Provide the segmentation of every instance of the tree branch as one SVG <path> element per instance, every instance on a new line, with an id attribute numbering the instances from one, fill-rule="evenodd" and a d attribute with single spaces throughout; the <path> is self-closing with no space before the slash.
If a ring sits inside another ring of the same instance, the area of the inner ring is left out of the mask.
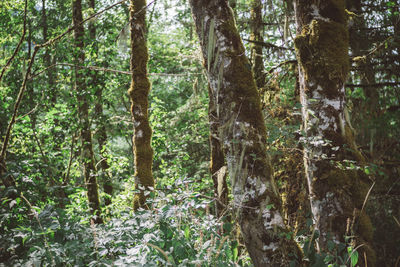
<path id="1" fill-rule="evenodd" d="M 382 83 L 366 84 L 346 84 L 346 87 L 354 88 L 357 87 L 374 87 L 391 86 L 399 86 L 400 84 L 400 82 L 384 82 Z"/>
<path id="2" fill-rule="evenodd" d="M 26 32 L 27 11 L 27 0 L 25 0 L 24 12 L 24 16 L 23 31 L 22 35 L 18 44 L 14 51 L 13 55 L 7 60 L 6 64 L 3 68 L 0 74 L 0 83 L 2 79 L 5 72 L 19 51 L 20 48 L 25 38 Z"/>
<path id="3" fill-rule="evenodd" d="M 245 41 L 256 44 L 262 46 L 266 48 L 272 48 L 284 50 L 294 50 L 291 48 L 289 48 L 275 45 L 275 44 L 264 42 L 251 40 L 249 39 L 242 39 Z"/>

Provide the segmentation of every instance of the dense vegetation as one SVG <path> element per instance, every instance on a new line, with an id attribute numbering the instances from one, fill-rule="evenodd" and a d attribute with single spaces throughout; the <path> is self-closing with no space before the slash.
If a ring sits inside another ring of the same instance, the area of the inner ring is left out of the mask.
<path id="1" fill-rule="evenodd" d="M 275 241 L 291 266 L 368 266 L 396 266 L 400 264 L 400 48 L 400 2 L 387 0 L 326 1 L 328 8 L 318 1 L 305 1 L 245 0 L 213 1 L 159 0 L 151 1 L 71 0 L 1 0 L 0 5 L 0 204 L 0 266 L 17 266 L 263 266 L 256 246 L 265 245 L 259 250 L 279 253 L 272 246 Z M 327 109 L 319 104 L 334 101 L 337 94 L 341 108 L 334 119 L 325 119 L 333 104 Z M 338 117 L 344 120 L 343 137 L 324 131 L 335 128 Z M 255 200 L 237 201 L 254 189 L 262 191 Z M 258 221 L 270 231 L 244 227 Z M 258 138 L 261 145 L 254 148 L 250 138 Z M 227 1 L 234 12 L 224 13 Z M 232 38 L 231 47 L 223 45 L 228 38 Z M 152 145 L 139 142 L 148 137 Z M 249 185 L 246 175 L 257 181 Z M 259 207 L 263 215 L 256 216 Z"/>

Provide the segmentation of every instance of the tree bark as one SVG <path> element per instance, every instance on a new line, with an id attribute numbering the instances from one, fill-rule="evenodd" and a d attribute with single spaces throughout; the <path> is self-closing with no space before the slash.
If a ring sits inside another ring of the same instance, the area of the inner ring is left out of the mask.
<path id="1" fill-rule="evenodd" d="M 338 167 L 346 160 L 356 160 L 363 164 L 364 159 L 356 147 L 353 134 L 345 118 L 345 84 L 349 70 L 349 62 L 348 51 L 349 47 L 345 1 L 316 1 L 295 0 L 295 6 L 297 29 L 297 36 L 294 41 L 299 65 L 300 95 L 302 107 L 304 138 L 304 162 L 309 191 L 312 212 L 315 225 L 320 234 L 317 245 L 321 251 L 329 252 L 329 242 L 345 242 L 345 236 L 355 235 L 353 242 L 364 245 L 358 252 L 366 253 L 368 258 L 368 266 L 373 266 L 375 261 L 375 255 L 369 244 L 372 240 L 372 226 L 369 218 L 361 209 L 369 187 L 365 178 L 361 172 Z M 350 224 L 355 219 L 356 224 Z M 348 232 L 348 226 L 353 226 Z"/>
<path id="2" fill-rule="evenodd" d="M 104 85 L 104 80 L 99 76 L 98 72 L 94 71 L 91 74 L 91 83 L 94 88 L 95 86 L 95 108 L 94 108 L 97 125 L 97 131 L 95 135 L 98 145 L 99 152 L 101 157 L 100 162 L 100 166 L 102 170 L 103 186 L 103 190 L 107 195 L 104 200 L 105 205 L 107 206 L 111 204 L 111 197 L 113 192 L 113 188 L 111 179 L 108 173 L 109 165 L 107 161 L 108 157 L 107 156 L 106 143 L 107 145 L 107 133 L 105 123 L 105 118 L 103 112 L 103 97 L 102 97 Z M 96 37 L 96 26 L 94 21 L 90 21 L 88 26 L 89 34 L 90 39 L 92 43 L 92 50 L 96 58 L 98 54 L 98 47 Z M 95 0 L 89 0 L 89 8 L 93 9 L 93 12 L 95 12 L 96 5 Z"/>
<path id="3" fill-rule="evenodd" d="M 84 70 L 76 67 L 75 70 L 75 89 L 77 93 L 78 110 L 81 135 L 82 154 L 81 156 L 84 167 L 84 174 L 85 182 L 88 192 L 87 192 L 90 210 L 94 216 L 93 219 L 96 223 L 102 223 L 99 197 L 94 160 L 94 155 L 92 145 L 92 134 L 90 129 L 89 114 L 89 106 L 87 96 L 88 92 L 86 83 Z M 75 64 L 78 66 L 83 66 L 85 61 L 84 40 L 84 28 L 82 24 L 82 9 L 81 0 L 73 0 L 73 24 L 76 25 L 74 30 L 75 52 Z"/>
<path id="4" fill-rule="evenodd" d="M 287 266 L 291 262 L 301 261 L 301 254 L 295 242 L 290 238 L 286 238 L 289 231 L 283 221 L 281 213 L 281 203 L 271 173 L 271 169 L 266 152 L 266 130 L 262 116 L 260 99 L 251 69 L 250 62 L 246 57 L 244 48 L 235 24 L 232 11 L 226 0 L 207 0 L 203 1 L 191 0 L 190 4 L 200 42 L 206 70 L 211 89 L 210 97 L 214 98 L 216 105 L 216 119 L 218 130 L 218 137 L 223 147 L 229 173 L 232 180 L 234 204 L 245 243 L 251 258 L 255 266 Z"/>
<path id="5" fill-rule="evenodd" d="M 265 86 L 265 80 L 266 76 L 264 72 L 263 51 L 263 46 L 259 44 L 264 42 L 263 35 L 263 29 L 262 8 L 263 6 L 261 0 L 252 0 L 251 4 L 250 17 L 251 23 L 250 21 L 251 31 L 250 37 L 251 43 L 251 53 L 252 69 L 257 86 L 259 89 Z"/>
<path id="6" fill-rule="evenodd" d="M 47 47 L 45 47 L 44 60 L 44 64 L 47 69 L 46 73 L 48 80 L 49 91 L 51 102 L 53 106 L 56 104 L 57 99 L 56 95 L 57 91 L 55 87 L 55 80 L 54 71 L 50 68 L 49 68 L 53 63 L 57 63 L 55 61 L 52 63 L 50 52 L 50 49 Z M 42 0 L 42 23 L 43 43 L 44 43 L 49 40 L 48 39 L 48 26 L 46 8 L 46 0 Z"/>
<path id="7" fill-rule="evenodd" d="M 217 199 L 216 206 L 216 216 L 221 217 L 224 213 L 229 202 L 228 195 L 228 187 L 226 179 L 227 177 L 227 170 L 225 161 L 225 157 L 223 152 L 222 145 L 219 140 L 218 135 L 217 106 L 215 102 L 215 98 L 212 95 L 212 90 L 210 86 L 208 86 L 209 96 L 209 118 L 210 140 L 210 149 L 211 153 L 210 162 L 210 171 L 212 176 L 214 187 L 214 194 Z"/>
<path id="8" fill-rule="evenodd" d="M 146 23 L 145 19 L 146 15 L 146 0 L 130 0 L 130 19 L 131 41 L 131 51 L 130 66 L 132 74 L 131 85 L 128 93 L 131 103 L 131 112 L 133 123 L 134 132 L 133 139 L 133 146 L 135 173 L 135 188 L 141 192 L 135 194 L 134 201 L 134 209 L 141 207 L 146 208 L 145 202 L 146 198 L 145 191 L 154 186 L 154 180 L 152 172 L 153 150 L 151 146 L 151 141 L 152 131 L 149 123 L 148 108 L 149 106 L 148 97 L 150 90 L 150 82 L 147 76 L 148 50 L 146 36 Z"/>

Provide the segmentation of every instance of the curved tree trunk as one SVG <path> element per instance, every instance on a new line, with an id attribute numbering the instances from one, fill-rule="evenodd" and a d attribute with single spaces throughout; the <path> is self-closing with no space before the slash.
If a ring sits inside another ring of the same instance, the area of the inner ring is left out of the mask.
<path id="1" fill-rule="evenodd" d="M 233 188 L 234 204 L 245 243 L 253 262 L 255 266 L 288 266 L 290 262 L 301 260 L 301 254 L 295 242 L 291 239 L 286 238 L 288 231 L 281 215 L 281 203 L 271 175 L 271 169 L 266 152 L 266 130 L 261 111 L 260 97 L 254 80 L 249 61 L 246 57 L 244 48 L 235 24 L 232 11 L 227 0 L 209 0 L 205 1 L 191 0 L 190 4 L 201 46 L 211 90 L 210 97 L 213 97 L 216 104 L 216 112 L 218 127 L 218 137 L 223 147 Z"/>
<path id="2" fill-rule="evenodd" d="M 141 207 L 146 207 L 145 204 L 146 197 L 144 191 L 150 187 L 154 187 L 154 179 L 152 173 L 152 169 L 153 151 L 151 145 L 151 141 L 152 131 L 149 123 L 148 108 L 149 106 L 148 97 L 150 90 L 150 82 L 147 75 L 148 51 L 146 37 L 146 24 L 145 20 L 146 12 L 146 0 L 130 0 L 130 7 L 131 53 L 130 64 L 132 75 L 131 85 L 128 92 L 131 102 L 131 113 L 133 121 L 134 132 L 133 141 L 133 145 L 135 172 L 135 186 L 136 190 L 140 190 L 140 193 L 136 194 L 134 200 L 134 209 Z"/>
<path id="3" fill-rule="evenodd" d="M 84 172 L 85 182 L 88 192 L 87 193 L 91 212 L 94 216 L 93 220 L 97 223 L 102 223 L 100 205 L 94 160 L 94 155 L 92 145 L 92 134 L 90 129 L 89 114 L 89 106 L 87 98 L 87 88 L 83 69 L 76 67 L 75 70 L 75 89 L 77 92 L 78 110 L 80 121 L 80 125 L 82 149 L 82 160 L 84 167 Z M 75 64 L 78 66 L 83 66 L 85 61 L 84 40 L 84 28 L 82 24 L 82 9 L 81 0 L 73 0 L 73 24 L 77 25 L 74 30 L 75 49 Z"/>
<path id="4" fill-rule="evenodd" d="M 312 212 L 316 228 L 320 234 L 318 241 L 320 250 L 329 252 L 329 242 L 345 242 L 345 236 L 357 236 L 353 241 L 364 245 L 358 252 L 362 251 L 360 258 L 364 258 L 363 252 L 367 252 L 368 266 L 373 266 L 375 261 L 375 255 L 369 244 L 372 240 L 372 226 L 368 216 L 360 211 L 369 188 L 365 179 L 360 172 L 339 168 L 339 164 L 348 159 L 354 159 L 362 163 L 364 159 L 355 146 L 353 134 L 345 119 L 345 83 L 349 70 L 349 63 L 348 50 L 349 46 L 347 24 L 345 9 L 345 1 L 314 1 L 296 0 L 295 5 L 297 27 L 297 36 L 295 40 L 296 52 L 299 64 L 300 88 L 300 96 L 302 105 L 303 127 L 306 134 L 304 138 L 304 159 L 306 175 L 308 183 Z"/>

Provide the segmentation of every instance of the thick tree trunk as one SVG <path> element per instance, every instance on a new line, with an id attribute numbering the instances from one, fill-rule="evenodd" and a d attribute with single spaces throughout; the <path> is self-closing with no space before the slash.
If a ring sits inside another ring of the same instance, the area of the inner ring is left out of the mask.
<path id="1" fill-rule="evenodd" d="M 105 123 L 105 118 L 103 112 L 103 100 L 102 95 L 104 86 L 104 80 L 99 77 L 97 72 L 92 72 L 91 77 L 92 81 L 91 82 L 92 86 L 95 87 L 95 108 L 94 108 L 97 125 L 97 131 L 95 135 L 98 143 L 98 147 L 101 157 L 100 162 L 100 166 L 102 170 L 103 190 L 107 195 L 104 200 L 105 205 L 107 206 L 111 204 L 111 197 L 113 192 L 113 188 L 111 179 L 108 173 L 109 165 L 107 161 L 107 153 L 106 149 L 107 139 L 107 133 Z M 96 58 L 98 53 L 98 47 L 96 37 L 96 26 L 94 21 L 90 21 L 88 26 L 90 39 L 92 42 L 92 50 Z M 89 7 L 95 12 L 96 5 L 95 4 L 95 0 L 89 0 Z"/>
<path id="2" fill-rule="evenodd" d="M 303 127 L 306 134 L 304 138 L 304 159 L 306 175 L 308 183 L 312 212 L 316 228 L 320 234 L 318 241 L 319 248 L 323 251 L 329 252 L 328 242 L 344 242 L 345 235 L 355 235 L 357 243 L 364 245 L 359 251 L 367 252 L 368 266 L 373 266 L 375 261 L 375 255 L 369 244 L 372 240 L 372 226 L 368 216 L 360 211 L 368 189 L 367 182 L 360 172 L 353 170 L 345 170 L 337 166 L 347 159 L 355 159 L 362 162 L 363 158 L 354 143 L 354 138 L 350 128 L 346 123 L 344 111 L 345 107 L 345 83 L 349 70 L 348 47 L 349 49 L 347 22 L 344 6 L 344 0 L 338 1 L 315 1 L 295 0 L 295 6 L 297 27 L 297 36 L 295 40 L 296 53 L 299 64 L 300 90 L 300 96 L 302 105 Z M 356 219 L 354 226 L 348 223 Z M 354 227 L 346 232 L 349 225 Z"/>
<path id="3" fill-rule="evenodd" d="M 212 98 L 212 90 L 210 86 L 208 87 L 209 93 L 209 117 L 210 139 L 210 148 L 211 152 L 210 163 L 210 170 L 212 177 L 214 185 L 214 194 L 217 199 L 216 206 L 216 216 L 221 217 L 224 213 L 228 204 L 228 187 L 226 179 L 227 177 L 227 170 L 225 161 L 225 157 L 223 152 L 222 145 L 219 140 L 218 135 L 218 128 L 217 107 L 214 96 Z"/>
<path id="4" fill-rule="evenodd" d="M 262 8 L 263 6 L 261 0 L 252 0 L 250 13 L 251 15 L 251 23 L 250 21 L 251 29 L 250 40 L 255 42 L 251 42 L 251 54 L 252 68 L 257 86 L 259 89 L 265 86 L 265 80 L 266 76 L 264 72 L 263 53 L 263 47 L 259 44 L 264 42 L 263 35 L 263 29 Z"/>
<path id="5" fill-rule="evenodd" d="M 147 75 L 148 51 L 146 37 L 146 24 L 145 20 L 146 14 L 146 0 L 130 0 L 131 40 L 131 53 L 130 64 L 132 75 L 131 85 L 128 92 L 131 102 L 131 112 L 133 123 L 134 132 L 133 141 L 133 145 L 135 172 L 135 186 L 136 190 L 140 190 L 140 193 L 136 194 L 134 200 L 134 209 L 141 207 L 146 207 L 145 204 L 146 199 L 145 192 L 150 187 L 154 187 L 154 180 L 152 172 L 153 151 L 151 145 L 151 141 L 152 131 L 149 123 L 148 108 L 149 106 L 148 97 L 150 90 L 150 82 Z"/>
<path id="6" fill-rule="evenodd" d="M 211 89 L 210 97 L 214 98 L 216 105 L 216 119 L 218 130 L 218 138 L 223 147 L 232 183 L 234 199 L 234 206 L 237 210 L 238 219 L 246 246 L 255 266 L 287 266 L 290 262 L 301 261 L 301 254 L 295 242 L 291 239 L 286 238 L 288 231 L 281 215 L 281 203 L 271 173 L 271 169 L 266 152 L 266 130 L 261 111 L 260 97 L 254 80 L 249 61 L 246 57 L 244 48 L 235 24 L 232 11 L 227 1 L 215 0 L 202 1 L 192 0 L 190 2 L 197 32 L 200 40 L 203 57 Z"/>
<path id="7" fill-rule="evenodd" d="M 92 136 L 90 128 L 89 115 L 89 108 L 87 96 L 88 93 L 84 75 L 84 70 L 77 67 L 75 69 L 75 89 L 77 93 L 78 110 L 80 121 L 80 125 L 82 149 L 82 160 L 84 167 L 84 172 L 85 182 L 88 192 L 87 194 L 91 213 L 94 215 L 94 220 L 97 224 L 102 222 L 101 216 L 100 204 L 96 174 L 92 144 Z M 75 49 L 75 64 L 78 66 L 83 66 L 85 61 L 84 40 L 84 28 L 82 24 L 82 9 L 81 0 L 73 0 L 73 24 L 76 25 L 74 31 Z"/>

